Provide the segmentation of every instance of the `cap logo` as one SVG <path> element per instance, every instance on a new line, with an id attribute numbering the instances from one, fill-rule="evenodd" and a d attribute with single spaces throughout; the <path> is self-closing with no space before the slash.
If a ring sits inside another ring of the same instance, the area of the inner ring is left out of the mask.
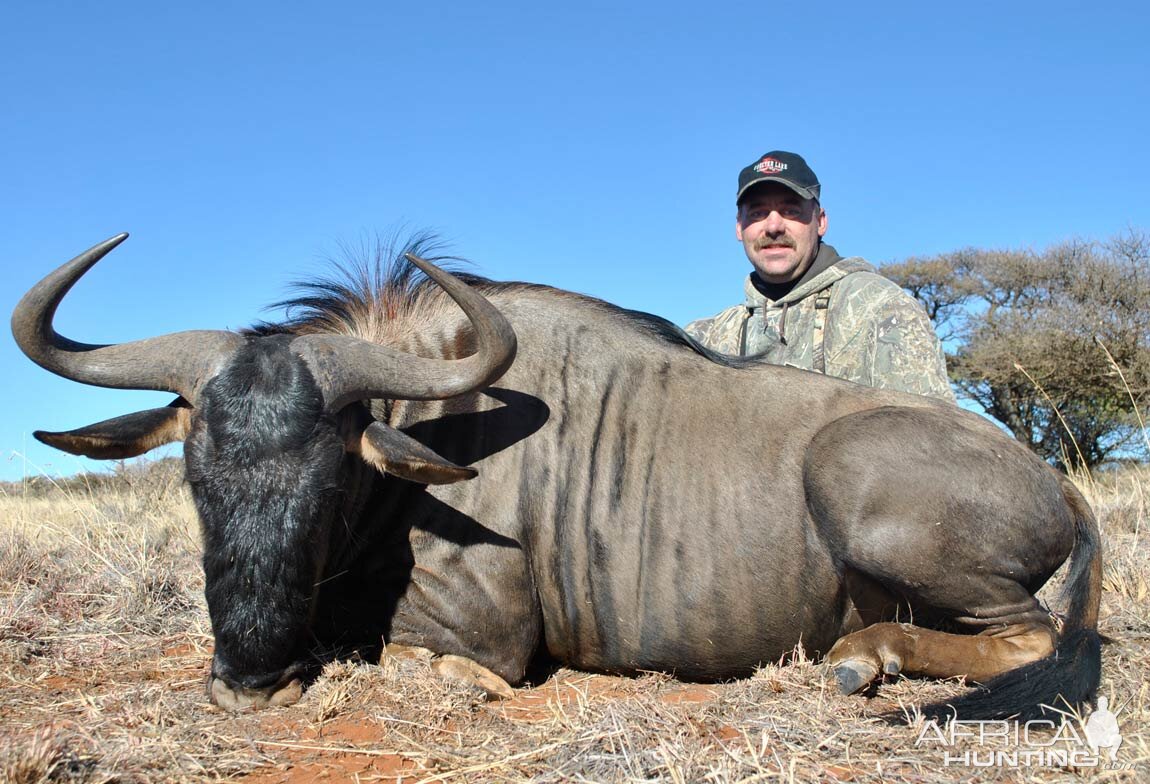
<path id="1" fill-rule="evenodd" d="M 762 174 L 775 174 L 783 172 L 788 168 L 787 164 L 770 157 L 761 160 L 754 166 L 754 170 Z"/>

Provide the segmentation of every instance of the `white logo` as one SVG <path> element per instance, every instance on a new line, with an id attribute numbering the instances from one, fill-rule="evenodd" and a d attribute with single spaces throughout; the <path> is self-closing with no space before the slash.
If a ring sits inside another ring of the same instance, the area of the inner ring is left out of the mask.
<path id="1" fill-rule="evenodd" d="M 1097 707 L 1085 722 L 1063 720 L 1058 724 L 1051 720 L 1013 721 L 973 721 L 953 720 L 943 725 L 933 718 L 924 723 L 915 742 L 916 747 L 935 745 L 943 750 L 943 767 L 957 766 L 990 768 L 1069 767 L 1091 768 L 1106 767 L 1127 767 L 1117 762 L 1117 755 L 1122 739 L 1115 713 L 1109 711 L 1107 697 L 1099 697 Z M 1106 749 L 1109 766 L 1099 755 L 1100 749 Z"/>
<path id="2" fill-rule="evenodd" d="M 753 167 L 756 172 L 767 174 L 775 174 L 784 171 L 788 168 L 787 164 L 779 161 L 773 158 L 768 157 L 761 160 Z"/>
<path id="3" fill-rule="evenodd" d="M 1118 726 L 1116 714 L 1109 711 L 1107 697 L 1102 696 L 1098 698 L 1098 705 L 1085 724 L 1085 735 L 1092 752 L 1097 755 L 1100 747 L 1108 749 L 1108 756 L 1110 761 L 1116 761 L 1118 750 L 1122 743 L 1122 736 Z"/>

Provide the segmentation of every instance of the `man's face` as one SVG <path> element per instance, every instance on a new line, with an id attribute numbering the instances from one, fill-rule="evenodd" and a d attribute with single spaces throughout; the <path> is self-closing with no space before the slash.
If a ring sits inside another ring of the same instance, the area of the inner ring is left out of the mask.
<path id="1" fill-rule="evenodd" d="M 797 280 L 809 268 L 818 252 L 819 240 L 826 232 L 827 216 L 816 200 L 805 200 L 789 188 L 779 183 L 769 182 L 752 187 L 740 202 L 738 210 L 736 235 L 743 244 L 747 257 L 765 282 L 779 284 Z"/>

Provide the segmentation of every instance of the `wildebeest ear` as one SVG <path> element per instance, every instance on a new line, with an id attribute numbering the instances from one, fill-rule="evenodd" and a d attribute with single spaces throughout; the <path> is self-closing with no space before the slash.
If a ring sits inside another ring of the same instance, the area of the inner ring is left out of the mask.
<path id="1" fill-rule="evenodd" d="M 349 447 L 360 454 L 364 460 L 378 470 L 415 482 L 427 484 L 447 484 L 475 477 L 478 472 L 472 468 L 459 466 L 445 459 L 418 441 L 397 430 L 379 422 L 373 422 L 362 430 L 362 435 L 358 440 L 352 439 Z"/>
<path id="2" fill-rule="evenodd" d="M 164 444 L 184 439 L 190 430 L 192 409 L 181 397 L 168 406 L 132 413 L 66 432 L 35 431 L 33 435 L 41 442 L 69 453 L 96 459 L 122 459 L 137 456 Z"/>

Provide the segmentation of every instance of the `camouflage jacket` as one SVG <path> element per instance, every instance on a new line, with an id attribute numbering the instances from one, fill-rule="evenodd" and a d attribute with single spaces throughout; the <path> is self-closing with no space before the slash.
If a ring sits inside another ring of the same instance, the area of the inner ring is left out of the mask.
<path id="1" fill-rule="evenodd" d="M 771 363 L 811 370 L 874 387 L 900 390 L 955 401 L 947 376 L 944 353 L 923 306 L 859 256 L 839 261 L 775 301 L 769 300 L 746 278 L 744 303 L 726 309 L 715 316 L 690 322 L 685 330 L 702 345 L 725 354 L 742 355 L 760 354 Z M 824 244 L 820 252 L 836 253 L 831 246 Z"/>

